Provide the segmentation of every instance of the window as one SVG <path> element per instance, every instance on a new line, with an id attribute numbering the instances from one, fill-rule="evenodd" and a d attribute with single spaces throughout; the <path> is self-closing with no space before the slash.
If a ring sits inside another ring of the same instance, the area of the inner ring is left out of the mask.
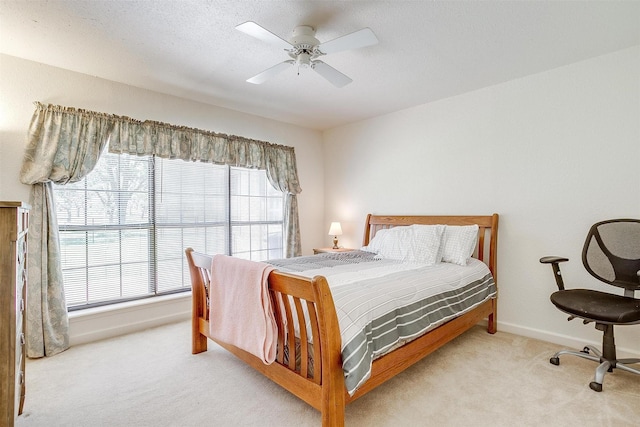
<path id="1" fill-rule="evenodd" d="M 101 157 L 95 169 L 81 181 L 54 188 L 61 249 L 61 258 L 67 306 L 70 310 L 189 290 L 190 280 L 184 252 L 185 247 L 212 254 L 221 253 L 254 260 L 283 257 L 283 243 L 284 195 L 271 186 L 264 171 L 193 162 L 105 153 Z"/>

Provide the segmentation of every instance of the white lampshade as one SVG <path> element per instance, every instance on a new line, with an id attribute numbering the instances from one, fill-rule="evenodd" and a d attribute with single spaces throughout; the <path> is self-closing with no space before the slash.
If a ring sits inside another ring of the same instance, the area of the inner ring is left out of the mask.
<path id="1" fill-rule="evenodd" d="M 338 222 L 332 222 L 330 226 L 330 228 L 328 234 L 331 235 L 335 236 L 342 235 L 342 233 L 341 224 Z"/>

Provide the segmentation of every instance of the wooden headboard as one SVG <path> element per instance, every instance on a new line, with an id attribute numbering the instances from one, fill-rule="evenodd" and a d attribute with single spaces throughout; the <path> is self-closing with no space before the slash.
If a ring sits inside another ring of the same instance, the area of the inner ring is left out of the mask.
<path id="1" fill-rule="evenodd" d="M 477 224 L 479 227 L 478 246 L 475 252 L 474 257 L 486 263 L 489 267 L 495 281 L 497 282 L 497 249 L 498 223 L 499 215 L 495 212 L 493 215 L 483 216 L 409 216 L 401 215 L 397 216 L 387 215 L 378 215 L 368 214 L 367 217 L 363 239 L 363 246 L 366 246 L 378 230 L 401 226 L 416 224 L 434 225 L 438 224 L 451 225 L 472 225 Z M 488 249 L 489 254 L 489 258 L 485 259 L 485 254 Z"/>

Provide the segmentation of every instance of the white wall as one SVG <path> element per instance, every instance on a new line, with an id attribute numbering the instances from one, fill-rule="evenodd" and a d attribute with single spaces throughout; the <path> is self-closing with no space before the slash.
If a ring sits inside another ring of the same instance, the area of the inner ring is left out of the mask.
<path id="1" fill-rule="evenodd" d="M 585 235 L 590 225 L 599 220 L 618 217 L 640 217 L 640 46 L 462 95 L 334 129 L 324 133 L 325 165 L 325 223 L 341 220 L 345 234 L 341 239 L 343 246 L 360 247 L 366 213 L 392 214 L 500 214 L 498 275 L 499 287 L 499 329 L 560 343 L 580 345 L 570 338 L 600 343 L 601 333 L 577 320 L 570 323 L 548 300 L 555 287 L 551 268 L 537 261 L 544 255 L 561 255 L 570 258 L 562 267 L 567 286 L 600 288 L 599 282 L 586 273 L 580 260 Z M 616 340 L 621 350 L 640 354 L 640 327 L 617 327 Z"/>
<path id="2" fill-rule="evenodd" d="M 323 221 L 323 184 L 322 141 L 320 132 L 250 115 L 145 90 L 5 55 L 0 56 L 0 200 L 29 200 L 30 187 L 19 183 L 19 173 L 24 151 L 28 126 L 34 110 L 33 101 L 37 101 L 127 116 L 142 120 L 148 119 L 246 137 L 294 147 L 302 193 L 298 196 L 303 253 L 308 254 L 325 240 Z M 154 326 L 146 320 L 152 318 L 160 322 L 173 320 L 174 316 L 166 314 L 171 310 L 164 302 L 164 314 L 155 309 L 152 313 L 138 305 L 126 308 L 126 313 L 110 313 L 100 309 L 95 315 L 98 323 L 74 317 L 71 324 L 72 344 L 128 331 L 128 324 L 138 323 L 142 326 Z M 177 312 L 188 315 L 191 306 L 178 298 L 174 307 Z M 139 311 L 138 320 L 134 318 Z"/>

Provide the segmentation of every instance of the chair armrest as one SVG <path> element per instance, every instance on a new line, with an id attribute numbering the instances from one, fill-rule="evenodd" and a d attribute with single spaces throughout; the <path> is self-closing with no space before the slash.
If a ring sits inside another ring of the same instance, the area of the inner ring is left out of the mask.
<path id="1" fill-rule="evenodd" d="M 569 259 L 561 257 L 553 256 L 547 256 L 540 259 L 540 262 L 544 264 L 555 263 L 564 262 L 569 261 Z"/>
<path id="2" fill-rule="evenodd" d="M 548 256 L 540 258 L 540 263 L 547 264 L 551 264 L 558 289 L 563 290 L 565 289 L 559 265 L 559 263 L 569 261 L 569 259 L 567 258 L 555 256 Z"/>

